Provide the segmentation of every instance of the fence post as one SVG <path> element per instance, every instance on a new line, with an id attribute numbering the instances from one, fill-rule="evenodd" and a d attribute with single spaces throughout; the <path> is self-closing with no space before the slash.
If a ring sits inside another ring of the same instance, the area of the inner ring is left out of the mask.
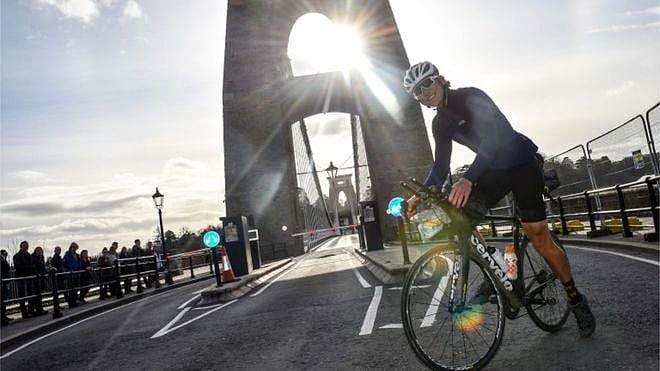
<path id="1" fill-rule="evenodd" d="M 497 237 L 497 233 L 496 226 L 494 220 L 491 219 L 490 222 L 491 231 L 491 235 L 494 237 Z M 492 213 L 489 208 L 489 214 L 493 214 Z"/>
<path id="2" fill-rule="evenodd" d="M 165 258 L 165 273 L 164 271 L 165 276 L 165 280 L 168 285 L 172 285 L 173 283 L 172 272 L 171 274 L 169 260 L 169 255 L 166 255 Z"/>
<path id="3" fill-rule="evenodd" d="M 189 261 L 190 277 L 192 279 L 196 278 L 195 277 L 193 269 L 192 258 L 192 256 L 189 256 Z"/>
<path id="4" fill-rule="evenodd" d="M 565 217 L 565 213 L 561 196 L 560 196 L 556 199 L 558 200 L 560 216 L 560 220 L 562 229 L 562 235 L 568 235 L 569 233 L 566 220 Z M 587 203 L 588 201 L 588 196 L 587 198 Z"/>
<path id="5" fill-rule="evenodd" d="M 115 285 L 116 285 L 115 290 L 116 298 L 120 300 L 123 296 L 122 288 L 121 286 L 120 269 L 119 260 L 115 258 L 114 262 L 115 278 Z"/>
<path id="6" fill-rule="evenodd" d="M 212 249 L 208 249 L 209 253 L 209 262 L 210 274 L 212 274 L 214 273 L 213 268 L 213 260 L 211 256 L 211 253 Z"/>
<path id="7" fill-rule="evenodd" d="M 584 191 L 584 197 L 585 195 L 587 209 L 590 226 L 591 231 L 594 232 L 596 231 L 594 216 L 592 213 L 592 208 L 590 200 L 588 191 Z"/>
<path id="8" fill-rule="evenodd" d="M 404 217 L 405 219 L 405 213 L 407 209 L 406 201 L 404 200 L 401 204 L 401 210 L 403 210 L 403 215 L 396 217 L 397 220 L 403 254 L 404 264 L 411 264 L 409 257 L 409 255 L 406 237 L 405 224 Z"/>
<path id="9" fill-rule="evenodd" d="M 59 300 L 59 294 L 57 285 L 56 270 L 51 268 L 50 275 L 52 288 L 53 308 L 53 319 L 56 319 L 62 317 Z"/>
<path id="10" fill-rule="evenodd" d="M 35 278 L 34 279 L 33 289 L 36 293 L 36 295 L 35 310 L 39 310 L 39 313 L 43 312 L 42 290 L 42 285 L 43 277 L 41 274 L 37 274 Z"/>
<path id="11" fill-rule="evenodd" d="M 153 265 L 155 273 L 154 272 L 155 277 L 155 281 L 154 284 L 156 289 L 160 288 L 161 287 L 159 274 L 158 263 L 158 259 L 156 254 L 154 254 L 153 257 Z"/>
<path id="12" fill-rule="evenodd" d="M 654 233 L 656 234 L 649 233 L 645 235 L 645 240 L 652 242 L 657 241 L 660 233 L 659 228 L 659 217 L 658 202 L 655 196 L 655 191 L 653 186 L 653 182 L 650 181 L 651 177 L 647 177 L 645 181 L 646 182 L 649 195 L 649 199 L 650 203 L 652 216 L 654 227 Z"/>
<path id="13" fill-rule="evenodd" d="M 215 272 L 216 284 L 217 287 L 222 287 L 222 282 L 220 270 L 217 255 L 217 247 L 213 247 L 212 249 L 211 247 L 211 255 Z"/>
<path id="14" fill-rule="evenodd" d="M 622 221 L 623 227 L 623 232 L 622 232 L 624 237 L 632 237 L 633 235 L 631 231 L 626 211 L 625 210 L 625 201 L 623 195 L 623 191 L 618 183 L 615 187 L 617 192 L 620 208 L 620 213 Z"/>
<path id="15" fill-rule="evenodd" d="M 137 282 L 136 292 L 138 293 L 142 293 L 143 291 L 144 290 L 142 284 L 141 286 L 140 266 L 139 257 L 136 256 L 135 259 L 135 266 Z"/>

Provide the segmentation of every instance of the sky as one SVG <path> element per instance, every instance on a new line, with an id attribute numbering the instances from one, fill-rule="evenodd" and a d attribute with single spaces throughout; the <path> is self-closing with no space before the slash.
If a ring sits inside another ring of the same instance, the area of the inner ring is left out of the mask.
<path id="1" fill-rule="evenodd" d="M 193 230 L 217 223 L 224 210 L 224 185 L 222 135 L 222 86 L 226 1 L 122 0 L 3 0 L 0 4 L 1 55 L 0 60 L 0 248 L 12 248 L 24 239 L 44 247 L 48 255 L 55 245 L 66 246 L 73 240 L 93 253 L 115 241 L 129 247 L 135 238 L 150 239 L 155 233 L 157 214 L 150 196 L 157 185 L 166 198 L 163 213 L 165 228 L 178 232 L 183 225 Z M 656 1 L 549 1 L 527 2 L 499 1 L 392 0 L 391 3 L 410 61 L 432 60 L 455 87 L 476 86 L 488 92 L 516 129 L 531 137 L 545 154 L 558 153 L 601 134 L 654 105 L 660 98 L 660 7 Z M 324 169 L 331 160 L 337 165 L 352 166 L 349 125 L 347 115 L 325 114 L 307 119 L 317 168 Z M 289 52 L 295 63 L 307 64 L 323 51 L 306 45 L 305 36 L 290 41 L 304 46 Z M 471 162 L 472 154 L 456 145 L 452 168 Z M 327 22 L 308 22 L 300 35 L 320 32 L 327 37 Z M 357 44 L 337 41 L 326 43 L 329 49 L 344 47 L 346 52 L 353 52 Z M 434 111 L 423 108 L 428 130 Z M 334 68 L 325 64 L 307 73 Z"/>

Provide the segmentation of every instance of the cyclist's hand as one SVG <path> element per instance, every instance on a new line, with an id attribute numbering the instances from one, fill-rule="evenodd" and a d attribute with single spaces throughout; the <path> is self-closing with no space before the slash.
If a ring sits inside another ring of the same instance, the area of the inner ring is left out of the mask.
<path id="1" fill-rule="evenodd" d="M 406 215 L 406 219 L 410 219 L 411 218 L 415 215 L 415 211 L 418 205 L 420 204 L 421 200 L 418 196 L 414 195 L 413 196 L 409 198 L 406 202 L 406 209 L 405 211 Z"/>
<path id="2" fill-rule="evenodd" d="M 472 182 L 465 178 L 460 178 L 452 187 L 448 200 L 454 207 L 460 208 L 464 206 L 467 202 L 469 198 L 472 188 Z"/>

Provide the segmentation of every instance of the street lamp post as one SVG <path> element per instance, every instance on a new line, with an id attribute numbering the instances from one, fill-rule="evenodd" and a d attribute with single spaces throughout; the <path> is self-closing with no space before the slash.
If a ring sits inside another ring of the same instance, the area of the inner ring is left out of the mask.
<path id="1" fill-rule="evenodd" d="M 171 285 L 173 283 L 171 275 L 169 269 L 169 260 L 167 256 L 164 233 L 162 217 L 162 209 L 163 205 L 164 195 L 160 193 L 156 186 L 156 192 L 151 196 L 158 211 L 160 229 L 161 245 L 161 253 L 165 261 L 165 279 L 167 283 Z"/>
<path id="2" fill-rule="evenodd" d="M 331 190 L 334 185 L 334 181 L 337 175 L 338 169 L 337 167 L 333 165 L 332 161 L 331 161 L 329 166 L 325 170 L 327 173 L 330 180 Z M 334 213 L 333 224 L 336 224 L 332 227 L 339 227 L 338 205 L 337 204 L 336 200 L 332 200 L 335 201 L 333 206 L 334 210 Z"/>

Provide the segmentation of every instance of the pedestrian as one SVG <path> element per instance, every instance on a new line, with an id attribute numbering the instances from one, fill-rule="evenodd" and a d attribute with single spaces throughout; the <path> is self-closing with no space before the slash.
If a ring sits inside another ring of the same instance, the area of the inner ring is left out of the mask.
<path id="1" fill-rule="evenodd" d="M 100 283 L 99 292 L 99 299 L 102 300 L 109 296 L 109 281 L 112 275 L 112 266 L 109 260 L 109 252 L 107 247 L 104 247 L 97 261 L 98 273 Z"/>
<path id="2" fill-rule="evenodd" d="M 118 258 L 117 248 L 118 250 L 118 242 L 114 241 L 116 242 L 112 242 L 107 258 L 109 266 L 114 268 L 115 263 Z M 117 279 L 116 275 L 119 273 L 114 269 L 112 269 L 109 276 L 110 280 L 110 291 L 113 296 L 118 294 L 117 290 L 121 289 L 117 283 Z"/>
<path id="3" fill-rule="evenodd" d="M 137 265 L 134 266 L 136 274 L 138 270 L 141 271 L 146 270 L 142 266 L 142 261 L 141 257 L 145 256 L 145 250 L 141 246 L 141 239 L 136 239 L 131 249 L 131 257 L 138 257 L 137 261 Z M 147 275 L 143 275 L 142 279 L 146 287 L 150 287 L 149 282 Z"/>
<path id="4" fill-rule="evenodd" d="M 62 274 L 56 274 L 64 272 L 63 260 L 61 256 L 61 247 L 57 245 L 54 249 L 54 254 L 50 260 L 50 264 L 53 269 L 55 269 L 56 277 L 56 284 L 61 291 L 64 287 L 64 282 Z"/>
<path id="5" fill-rule="evenodd" d="M 124 279 L 124 292 L 127 294 L 132 292 L 131 288 L 131 284 L 132 278 L 130 275 L 132 271 L 129 266 L 133 262 L 128 262 L 128 259 L 132 257 L 128 250 L 126 246 L 123 246 L 119 255 L 121 269 L 120 267 L 120 274 L 129 275 L 129 277 Z"/>
<path id="6" fill-rule="evenodd" d="M 34 250 L 32 256 L 32 261 L 35 269 L 35 273 L 37 276 L 34 281 L 33 287 L 35 296 L 36 294 L 40 294 L 31 299 L 33 301 L 36 315 L 41 315 L 49 313 L 43 309 L 43 306 L 41 294 L 45 288 L 46 271 L 45 260 L 42 246 L 37 246 Z"/>
<path id="7" fill-rule="evenodd" d="M 13 257 L 16 278 L 20 278 L 33 276 L 35 274 L 35 270 L 32 258 L 28 252 L 29 245 L 27 241 L 22 241 L 19 246 L 20 250 Z M 33 278 L 16 279 L 18 297 L 22 298 L 30 296 L 33 294 Z M 34 303 L 32 300 L 26 299 L 22 299 L 19 301 L 21 316 L 25 319 L 31 317 L 35 314 Z"/>
<path id="8" fill-rule="evenodd" d="M 67 289 L 66 297 L 69 308 L 77 307 L 77 300 L 78 296 L 77 293 L 80 280 L 79 272 L 80 268 L 80 258 L 77 252 L 78 246 L 76 242 L 72 242 L 70 245 L 68 250 L 65 254 L 63 259 L 64 267 L 68 274 L 66 275 Z"/>
<path id="9" fill-rule="evenodd" d="M 91 270 L 92 272 L 91 262 L 88 255 L 88 250 L 85 249 L 80 252 L 80 270 L 84 272 L 81 273 L 81 287 L 79 297 L 79 301 L 84 304 L 88 303 L 85 299 L 85 297 L 89 291 L 89 287 L 88 286 L 91 280 Z"/>
<path id="10" fill-rule="evenodd" d="M 11 267 L 8 261 L 8 252 L 3 248 L 0 252 L 0 276 L 2 281 L 1 286 L 1 293 L 2 297 L 0 301 L 1 303 L 1 325 L 4 326 L 8 324 L 13 320 L 6 315 L 6 305 L 5 301 L 9 299 L 9 291 L 8 282 L 4 280 L 10 278 L 10 271 Z"/>
<path id="11" fill-rule="evenodd" d="M 154 272 L 149 273 L 147 283 L 146 287 L 150 288 L 154 283 L 156 278 L 155 272 L 156 268 L 154 262 L 153 264 L 153 259 L 149 259 L 149 264 L 146 265 L 148 271 L 154 271 Z M 153 248 L 153 243 L 149 240 L 146 245 L 146 250 L 145 248 L 144 256 L 148 256 L 153 258 L 155 252 Z"/>

